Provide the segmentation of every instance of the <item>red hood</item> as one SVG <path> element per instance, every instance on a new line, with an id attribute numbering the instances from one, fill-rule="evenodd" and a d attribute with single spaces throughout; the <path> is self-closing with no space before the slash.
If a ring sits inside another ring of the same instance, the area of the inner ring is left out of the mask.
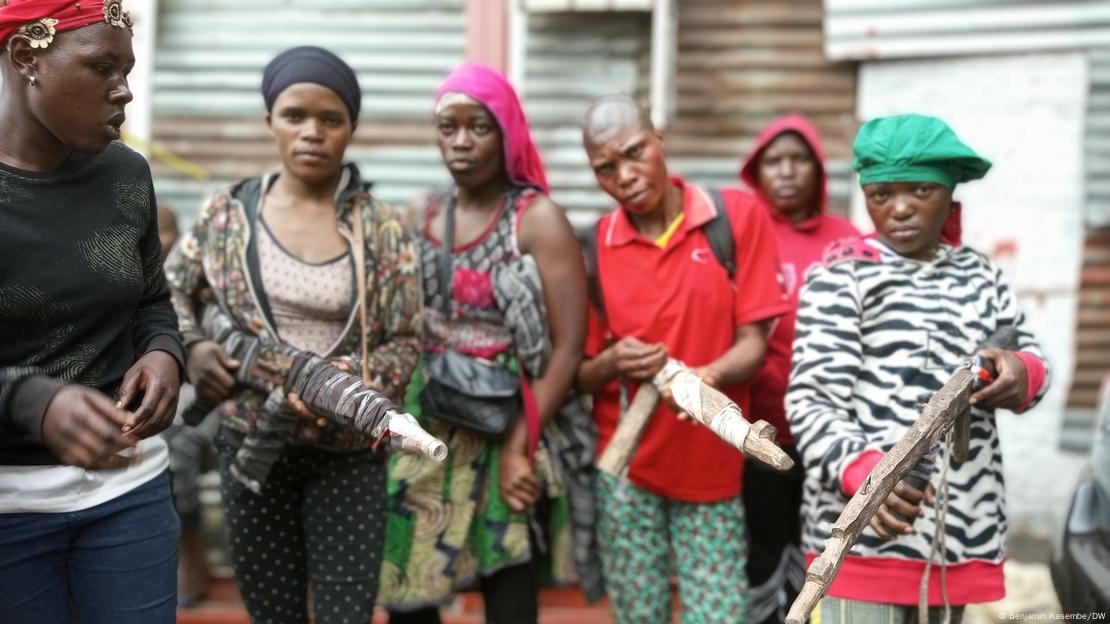
<path id="1" fill-rule="evenodd" d="M 826 158 L 824 148 L 817 131 L 802 115 L 793 114 L 773 120 L 761 133 L 740 171 L 740 178 L 743 182 L 770 212 L 773 218 L 779 219 L 772 208 L 773 205 L 763 193 L 758 180 L 758 161 L 763 150 L 780 135 L 786 132 L 795 132 L 803 138 L 814 153 L 818 167 L 819 209 L 818 216 L 826 215 L 828 200 L 828 184 L 826 172 Z M 797 224 L 798 229 L 806 229 L 806 225 L 817 219 Z"/>

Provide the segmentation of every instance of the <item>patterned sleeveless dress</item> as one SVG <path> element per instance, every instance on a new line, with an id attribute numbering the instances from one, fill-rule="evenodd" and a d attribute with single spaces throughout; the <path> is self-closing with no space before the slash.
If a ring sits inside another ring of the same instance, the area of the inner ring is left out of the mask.
<path id="1" fill-rule="evenodd" d="M 446 443 L 451 452 L 445 464 L 436 464 L 423 457 L 397 454 L 390 459 L 389 510 L 385 556 L 380 579 L 379 604 L 403 610 L 443 604 L 451 599 L 452 592 L 472 586 L 478 578 L 530 560 L 529 515 L 512 512 L 499 493 L 499 464 L 501 444 L 423 414 L 417 397 L 425 382 L 423 362 L 417 368 L 406 393 L 405 409 L 418 418 L 424 428 Z M 444 318 L 437 257 L 442 243 L 427 232 L 430 221 L 446 204 L 437 201 L 428 206 L 420 236 L 414 237 L 423 270 L 425 354 L 436 353 L 448 346 L 464 354 L 486 358 L 515 369 L 512 339 L 494 299 L 490 273 L 495 265 L 519 258 L 516 229 L 522 212 L 535 197 L 531 191 L 510 193 L 485 231 L 474 241 L 453 250 L 450 318 Z M 566 498 L 555 484 L 542 448 L 537 454 L 537 472 L 546 483 L 551 504 L 537 524 L 544 525 L 549 546 L 541 581 L 568 582 L 571 578 L 569 512 Z"/>

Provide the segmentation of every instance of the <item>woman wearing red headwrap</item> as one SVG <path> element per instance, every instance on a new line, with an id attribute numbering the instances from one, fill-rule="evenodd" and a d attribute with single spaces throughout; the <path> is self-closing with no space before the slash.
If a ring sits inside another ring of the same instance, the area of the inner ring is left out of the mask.
<path id="1" fill-rule="evenodd" d="M 435 114 L 438 146 L 456 187 L 413 216 L 424 277 L 425 362 L 431 362 L 446 351 L 502 369 L 521 370 L 527 378 L 522 384 L 523 410 L 501 438 L 484 437 L 462 423 L 468 414 L 431 415 L 425 395 L 407 405 L 430 432 L 447 442 L 452 454 L 442 465 L 412 457 L 394 457 L 390 472 L 391 513 L 385 561 L 381 577 L 381 602 L 391 609 L 391 622 L 439 622 L 437 606 L 449 600 L 453 589 L 478 581 L 485 600 L 487 621 L 520 623 L 537 621 L 537 585 L 527 513 L 549 487 L 545 449 L 536 450 L 538 432 L 561 405 L 569 389 L 582 350 L 585 328 L 585 280 L 577 241 L 564 212 L 548 199 L 546 175 L 515 91 L 500 73 L 469 63 L 452 72 L 437 92 Z M 502 295 L 500 276 L 518 271 L 537 301 L 523 315 Z M 435 365 L 419 368 L 408 396 L 414 400 L 435 376 Z M 451 276 L 447 285 L 440 284 L 445 259 Z M 450 254 L 444 252 L 443 238 L 450 240 Z"/>
<path id="2" fill-rule="evenodd" d="M 173 622 L 175 615 L 177 518 L 170 502 L 166 445 L 156 435 L 173 421 L 184 352 L 162 270 L 155 201 L 149 169 L 143 158 L 117 142 L 131 94 L 126 77 L 134 64 L 130 20 L 117 1 L 0 0 L 0 75 L 3 85 L 0 103 L 0 315 L 0 621 L 27 623 L 140 624 Z"/>

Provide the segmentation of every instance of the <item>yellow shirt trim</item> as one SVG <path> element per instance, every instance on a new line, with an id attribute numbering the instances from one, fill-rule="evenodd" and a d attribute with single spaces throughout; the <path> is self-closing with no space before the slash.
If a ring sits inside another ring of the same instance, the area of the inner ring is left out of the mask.
<path id="1" fill-rule="evenodd" d="M 677 231 L 684 221 L 685 212 L 680 212 L 667 228 L 654 242 L 655 245 L 661 249 L 665 249 L 670 240 Z"/>

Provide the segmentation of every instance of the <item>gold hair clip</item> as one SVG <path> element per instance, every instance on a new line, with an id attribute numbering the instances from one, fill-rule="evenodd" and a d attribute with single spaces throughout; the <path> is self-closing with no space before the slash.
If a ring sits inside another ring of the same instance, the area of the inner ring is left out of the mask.
<path id="1" fill-rule="evenodd" d="M 32 48 L 38 48 L 45 49 L 53 42 L 56 31 L 55 27 L 60 21 L 49 17 L 45 17 L 23 25 L 16 33 L 28 40 Z M 104 22 L 112 26 L 132 30 L 133 23 L 129 13 L 123 10 L 121 0 L 106 0 L 103 7 Z M 75 2 L 76 9 L 80 10 L 80 2 Z M 0 6 L 3 6 L 2 0 L 0 0 Z"/>
<path id="2" fill-rule="evenodd" d="M 121 0 L 106 0 L 103 6 L 104 21 L 112 26 L 120 28 L 132 29 L 132 21 L 129 13 L 123 10 Z"/>
<path id="3" fill-rule="evenodd" d="M 25 24 L 19 29 L 17 34 L 26 38 L 29 42 L 32 48 L 47 48 L 54 39 L 56 32 L 55 27 L 58 23 L 58 19 L 46 18 L 41 18 L 39 20 Z"/>

